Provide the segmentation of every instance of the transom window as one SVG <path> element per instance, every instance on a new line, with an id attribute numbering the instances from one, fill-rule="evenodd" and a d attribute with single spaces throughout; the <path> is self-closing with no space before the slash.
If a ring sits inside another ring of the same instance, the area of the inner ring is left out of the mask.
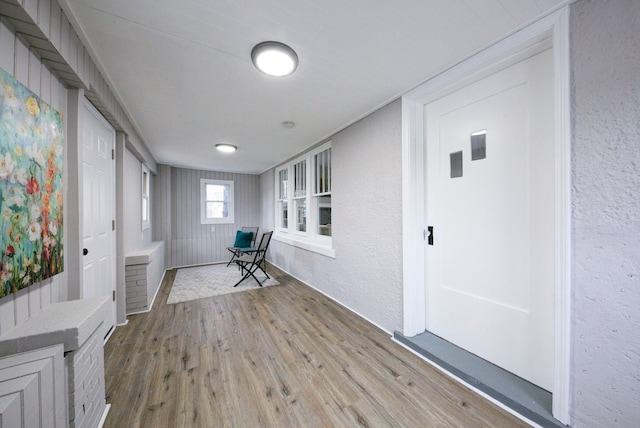
<path id="1" fill-rule="evenodd" d="M 234 223 L 234 185 L 233 181 L 208 179 L 201 179 L 201 224 L 217 224 Z"/>
<path id="2" fill-rule="evenodd" d="M 332 235 L 331 204 L 331 143 L 329 142 L 276 169 L 276 231 L 275 238 L 288 243 L 328 255 L 334 256 L 331 239 Z M 289 207 L 293 208 L 290 222 Z"/>

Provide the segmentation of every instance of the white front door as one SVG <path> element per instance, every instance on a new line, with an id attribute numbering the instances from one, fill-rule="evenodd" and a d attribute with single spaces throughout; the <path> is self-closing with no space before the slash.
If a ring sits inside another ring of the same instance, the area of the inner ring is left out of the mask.
<path id="1" fill-rule="evenodd" d="M 83 269 L 82 298 L 109 296 L 112 303 L 110 317 L 104 324 L 103 337 L 107 334 L 116 322 L 116 302 L 114 298 L 115 285 L 115 234 L 113 224 L 115 217 L 115 184 L 114 161 L 112 157 L 115 141 L 115 131 L 93 106 L 85 99 L 82 120 L 82 139 L 83 233 Z"/>
<path id="2" fill-rule="evenodd" d="M 426 183 L 426 224 L 433 228 L 432 245 L 426 241 L 427 330 L 548 390 L 553 390 L 554 358 L 554 271 L 555 219 L 553 65 L 552 50 L 547 50 L 425 105 Z"/>

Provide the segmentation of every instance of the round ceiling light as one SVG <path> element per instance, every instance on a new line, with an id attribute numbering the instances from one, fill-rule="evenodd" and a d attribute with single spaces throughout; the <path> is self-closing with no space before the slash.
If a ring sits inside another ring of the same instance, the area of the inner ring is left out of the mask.
<path id="1" fill-rule="evenodd" d="M 227 153 L 232 153 L 236 151 L 237 149 L 237 147 L 233 145 L 224 143 L 220 144 L 217 144 L 215 145 L 216 149 L 222 152 Z"/>
<path id="2" fill-rule="evenodd" d="M 282 43 L 273 41 L 261 42 L 253 48 L 251 52 L 251 57 L 254 64 L 257 69 L 266 74 L 271 76 L 282 77 L 292 74 L 296 69 L 298 65 L 298 57 L 294 50 L 288 46 Z"/>

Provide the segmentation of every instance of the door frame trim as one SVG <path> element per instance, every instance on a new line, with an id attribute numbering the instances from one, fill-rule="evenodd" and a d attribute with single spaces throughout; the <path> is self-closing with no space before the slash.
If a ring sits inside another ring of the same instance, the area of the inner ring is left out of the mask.
<path id="1" fill-rule="evenodd" d="M 567 5 L 558 10 L 525 27 L 429 80 L 402 97 L 402 153 L 403 175 L 402 183 L 403 233 L 403 326 L 403 334 L 410 337 L 423 332 L 426 324 L 425 249 L 423 234 L 425 227 L 425 156 L 423 144 L 424 108 L 426 104 L 527 56 L 532 49 L 539 49 L 540 44 L 548 43 L 553 47 L 554 69 L 556 208 L 555 218 L 556 228 L 555 298 L 554 321 L 555 346 L 554 367 L 554 386 L 552 410 L 553 416 L 564 424 L 570 424 L 571 277 L 571 198 L 570 177 L 571 169 L 570 146 L 570 95 L 569 10 Z"/>

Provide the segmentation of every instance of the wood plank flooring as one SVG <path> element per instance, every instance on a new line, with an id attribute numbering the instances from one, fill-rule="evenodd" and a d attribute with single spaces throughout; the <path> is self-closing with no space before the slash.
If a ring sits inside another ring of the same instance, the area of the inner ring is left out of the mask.
<path id="1" fill-rule="evenodd" d="M 266 288 L 170 305 L 166 302 L 176 271 L 167 272 L 153 308 L 149 313 L 130 316 L 128 325 L 117 328 L 105 347 L 105 373 L 107 400 L 112 405 L 104 427 L 342 427 L 351 426 L 374 427 L 524 427 L 528 425 L 447 377 L 390 339 L 389 335 L 316 291 L 274 268 L 269 268 L 281 285 Z"/>

